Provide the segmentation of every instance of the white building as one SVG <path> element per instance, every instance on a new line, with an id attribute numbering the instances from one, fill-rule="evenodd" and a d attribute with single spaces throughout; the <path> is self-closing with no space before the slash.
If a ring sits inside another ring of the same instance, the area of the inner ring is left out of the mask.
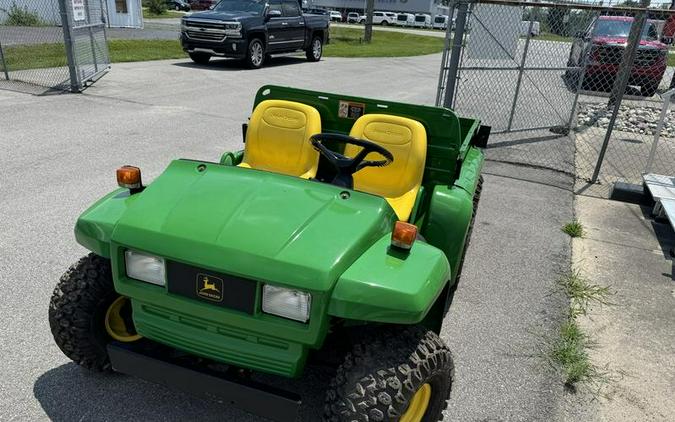
<path id="1" fill-rule="evenodd" d="M 374 5 L 374 10 L 381 11 L 403 12 L 416 13 L 426 13 L 433 16 L 439 14 L 448 15 L 448 7 L 441 4 L 440 0 L 375 0 Z M 313 8 L 321 8 L 342 11 L 355 11 L 363 13 L 366 8 L 366 0 L 310 0 Z"/>
<path id="2" fill-rule="evenodd" d="M 64 0 L 69 13 L 73 17 L 74 25 L 99 22 L 102 18 L 109 27 L 119 27 L 142 28 L 143 22 L 141 0 Z M 0 0 L 0 25 L 6 23 L 11 9 L 15 5 L 19 8 L 33 14 L 39 18 L 43 24 L 56 26 L 60 26 L 62 22 L 59 5 L 59 0 Z"/>

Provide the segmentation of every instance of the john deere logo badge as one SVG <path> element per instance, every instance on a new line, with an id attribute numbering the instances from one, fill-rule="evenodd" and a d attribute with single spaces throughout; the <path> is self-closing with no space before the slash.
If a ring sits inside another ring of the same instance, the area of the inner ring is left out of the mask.
<path id="1" fill-rule="evenodd" d="M 196 283 L 196 292 L 199 297 L 216 302 L 222 301 L 223 297 L 223 280 L 219 278 L 199 273 L 197 276 Z"/>

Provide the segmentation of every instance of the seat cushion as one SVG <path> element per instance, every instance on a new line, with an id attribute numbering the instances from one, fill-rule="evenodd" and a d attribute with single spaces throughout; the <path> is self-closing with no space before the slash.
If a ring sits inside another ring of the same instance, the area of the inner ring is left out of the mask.
<path id="1" fill-rule="evenodd" d="M 380 114 L 366 114 L 356 121 L 351 131 L 350 136 L 377 143 L 392 153 L 394 160 L 388 167 L 371 167 L 365 168 L 354 174 L 354 189 L 382 196 L 388 201 L 400 220 L 407 221 L 414 206 L 415 201 L 421 185 L 425 164 L 427 145 L 426 130 L 420 122 L 407 118 L 397 116 Z M 345 151 L 346 156 L 354 157 L 362 148 L 348 144 Z M 372 153 L 366 158 L 376 160 L 381 158 L 378 154 Z"/>
<path id="2" fill-rule="evenodd" d="M 312 146 L 309 139 L 313 135 L 321 132 L 321 119 L 318 111 L 313 107 L 300 103 L 281 100 L 267 100 L 258 104 L 251 117 L 246 136 L 246 142 L 241 167 L 257 169 L 306 178 L 315 177 L 319 158 L 318 153 Z"/>

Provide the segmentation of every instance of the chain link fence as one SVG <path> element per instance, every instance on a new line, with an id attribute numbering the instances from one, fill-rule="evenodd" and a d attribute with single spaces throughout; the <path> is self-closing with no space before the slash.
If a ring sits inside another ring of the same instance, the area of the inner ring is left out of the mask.
<path id="1" fill-rule="evenodd" d="M 663 115 L 663 123 L 659 123 L 663 101 L 661 94 L 670 87 L 675 63 L 668 37 L 675 31 L 675 18 L 672 11 L 588 5 L 500 0 L 458 0 L 453 7 L 457 25 L 466 21 L 464 28 L 456 27 L 452 44 L 455 48 L 444 61 L 443 70 L 448 77 L 447 84 L 439 84 L 439 101 L 447 92 L 446 103 L 462 114 L 478 116 L 493 129 L 486 157 L 492 161 L 519 164 L 524 169 L 546 169 L 554 172 L 535 172 L 537 178 L 560 180 L 559 175 L 565 175 L 576 192 L 607 197 L 612 185 L 617 181 L 641 184 L 655 136 L 661 136 L 649 172 L 675 175 L 675 125 L 668 110 Z"/>
<path id="2" fill-rule="evenodd" d="M 67 90 L 80 91 L 89 83 L 102 75 L 109 67 L 108 47 L 106 43 L 104 2 L 100 0 L 0 0 L 0 88 L 21 90 L 36 93 Z"/>

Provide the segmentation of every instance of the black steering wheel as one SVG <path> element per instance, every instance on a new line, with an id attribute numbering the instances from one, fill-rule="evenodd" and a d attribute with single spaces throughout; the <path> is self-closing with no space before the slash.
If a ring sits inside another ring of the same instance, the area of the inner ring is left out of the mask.
<path id="1" fill-rule="evenodd" d="M 392 153 L 383 147 L 373 142 L 341 134 L 327 133 L 322 133 L 311 136 L 310 141 L 314 148 L 322 154 L 331 164 L 335 169 L 337 173 L 331 183 L 344 188 L 353 189 L 353 174 L 366 167 L 383 167 L 392 163 L 394 159 Z M 359 146 L 363 148 L 355 157 L 351 158 L 339 153 L 333 151 L 329 149 L 322 143 L 324 141 L 332 141 Z M 379 160 L 365 160 L 366 156 L 373 152 L 380 155 L 385 159 Z"/>

